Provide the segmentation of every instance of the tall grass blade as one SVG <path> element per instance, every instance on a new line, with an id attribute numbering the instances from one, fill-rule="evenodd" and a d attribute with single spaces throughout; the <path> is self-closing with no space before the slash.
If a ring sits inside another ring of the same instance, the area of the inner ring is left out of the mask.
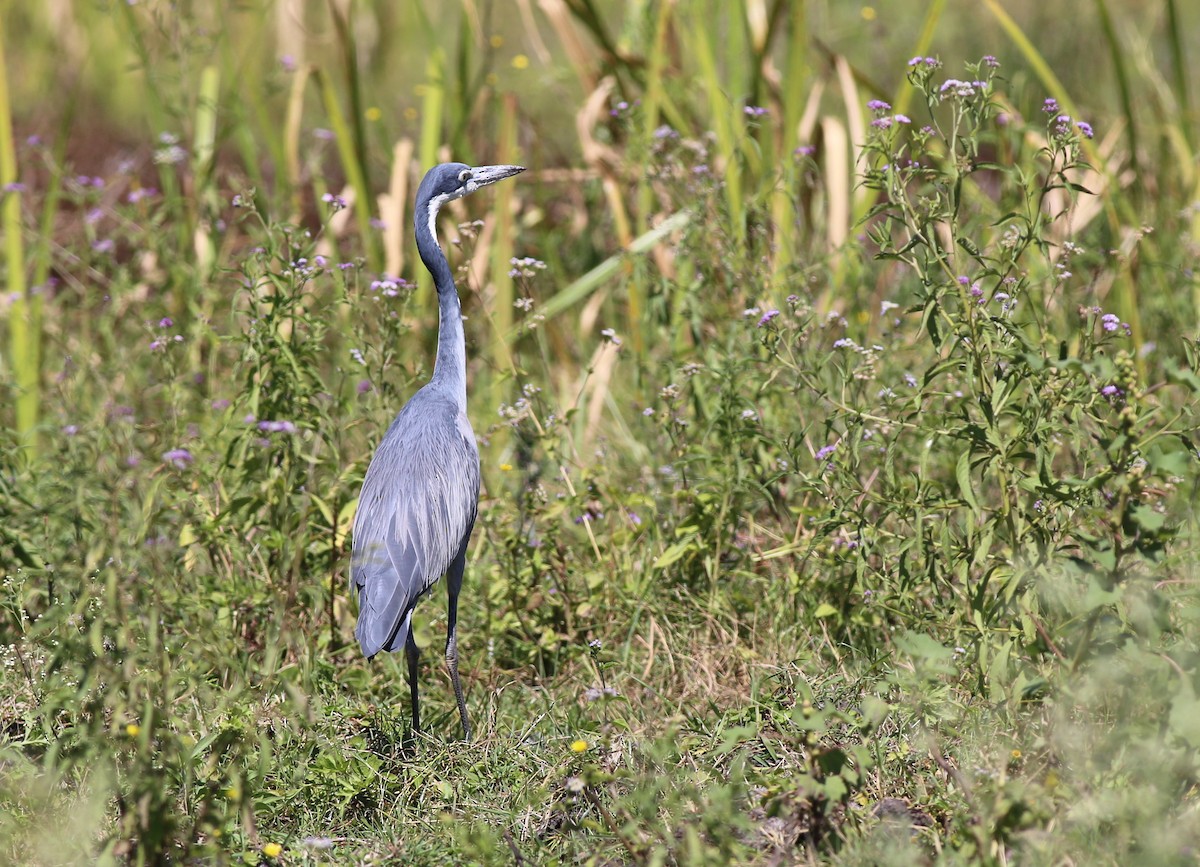
<path id="1" fill-rule="evenodd" d="M 920 33 L 913 54 L 917 56 L 924 56 L 928 54 L 932 45 L 935 32 L 946 4 L 946 0 L 933 0 L 927 8 Z M 897 113 L 906 113 L 909 108 L 914 91 L 911 84 L 905 78 L 900 85 L 893 101 Z"/>
<path id="2" fill-rule="evenodd" d="M 354 157 L 363 180 L 363 189 L 355 189 L 361 207 L 369 210 L 371 198 L 363 196 L 370 188 L 366 137 L 364 125 L 366 112 L 363 104 L 357 45 L 354 25 L 356 0 L 329 0 L 329 9 L 338 37 L 338 42 L 342 50 L 342 57 L 350 106 L 350 128 L 353 134 Z M 363 238 L 364 248 L 378 247 L 369 240 L 372 236 L 368 235 Z M 375 262 L 376 269 L 380 263 Z"/>
<path id="3" fill-rule="evenodd" d="M 744 218 L 745 202 L 743 194 L 742 167 L 734 124 L 734 105 L 726 91 L 726 86 L 718 70 L 713 33 L 709 21 L 701 17 L 693 20 L 688 30 L 690 49 L 700 68 L 700 84 L 708 103 L 711 123 L 716 137 L 718 155 L 722 164 L 727 206 L 730 221 L 735 233 L 735 240 L 739 242 L 744 233 Z"/>
<path id="4" fill-rule="evenodd" d="M 1137 175 L 1139 158 L 1138 123 L 1133 107 L 1132 90 L 1125 61 L 1125 53 L 1113 23 L 1112 17 L 1106 0 L 1094 0 L 1100 22 L 1104 33 L 1117 82 L 1122 112 L 1124 116 L 1130 151 L 1130 167 Z M 1140 190 L 1139 186 L 1135 185 L 1133 190 Z"/>
<path id="5" fill-rule="evenodd" d="M 1191 101 L 1190 72 L 1185 52 L 1183 31 L 1176 0 L 1166 0 L 1167 22 L 1167 36 L 1171 51 L 1171 67 L 1176 100 L 1182 121 L 1181 126 L 1188 142 L 1195 148 L 1195 129 L 1196 119 Z"/>
<path id="6" fill-rule="evenodd" d="M 300 65 L 293 74 L 289 91 L 283 128 L 283 145 L 285 174 L 291 202 L 291 222 L 298 223 L 301 218 L 303 206 L 301 191 L 302 170 L 300 155 L 300 143 L 305 94 L 308 80 L 314 70 L 307 65 Z"/>
<path id="7" fill-rule="evenodd" d="M 689 211 L 680 211 L 665 219 L 661 224 L 635 239 L 626 250 L 610 257 L 567 286 L 546 302 L 541 311 L 546 320 L 552 319 L 581 302 L 620 270 L 628 255 L 646 253 L 673 232 L 686 227 L 692 218 Z M 510 340 L 517 336 L 515 332 L 510 335 Z"/>
<path id="8" fill-rule="evenodd" d="M 490 282 L 493 288 L 491 316 L 494 325 L 492 362 L 498 369 L 507 353 L 506 336 L 513 327 L 514 295 L 514 282 L 510 274 L 514 248 L 513 202 L 518 188 L 513 184 L 500 184 L 495 187 L 493 206 L 494 238 L 491 247 L 491 265 Z M 512 165 L 518 162 L 517 139 L 517 100 L 514 94 L 505 94 L 502 101 L 495 156 L 496 164 Z"/>
<path id="9" fill-rule="evenodd" d="M 206 278 L 210 275 L 215 262 L 216 250 L 207 216 L 218 212 L 220 205 L 214 177 L 214 159 L 217 124 L 217 114 L 220 92 L 220 70 L 215 66 L 209 65 L 202 70 L 194 124 L 193 147 L 193 173 L 196 197 L 203 210 L 203 216 L 197 220 L 193 242 L 198 266 L 202 277 Z"/>
<path id="10" fill-rule="evenodd" d="M 775 254 L 773 260 L 773 276 L 776 283 L 783 278 L 795 255 L 798 213 L 794 199 L 796 163 L 793 153 L 800 142 L 800 124 L 809 90 L 807 3 L 801 0 L 790 4 L 790 14 L 786 23 L 786 62 L 781 91 L 781 119 L 779 164 L 783 167 L 782 174 L 775 186 L 771 199 L 771 213 L 776 232 Z"/>
<path id="11" fill-rule="evenodd" d="M 445 99 L 445 54 L 441 48 L 433 47 L 426 61 L 426 77 L 423 86 L 419 148 L 420 171 L 424 172 L 438 162 L 440 149 L 443 139 L 442 130 Z M 432 287 L 431 279 L 424 269 L 417 269 L 417 289 L 414 300 L 414 310 L 421 311 L 428 309 Z"/>
<path id="12" fill-rule="evenodd" d="M 844 124 L 837 117 L 829 116 L 821 119 L 821 127 L 824 144 L 824 180 L 827 199 L 826 214 L 827 223 L 826 232 L 827 247 L 831 252 L 840 248 L 849 235 L 852 205 L 853 166 L 850 157 L 851 143 Z"/>
<path id="13" fill-rule="evenodd" d="M 385 224 L 384 235 L 385 270 L 389 275 L 398 276 L 402 273 L 405 260 L 404 230 L 407 225 L 406 206 L 409 196 L 408 188 L 413 166 L 414 142 L 408 138 L 402 138 L 393 146 L 392 165 L 389 189 L 386 198 L 381 197 L 380 214 Z"/>
<path id="14" fill-rule="evenodd" d="M 353 135 L 342 114 L 336 92 L 330 79 L 322 70 L 315 70 L 315 76 L 346 176 L 355 192 L 355 203 L 354 212 L 358 228 L 369 263 L 373 270 L 379 271 L 382 265 L 380 247 L 376 240 L 370 223 L 372 198 L 358 158 Z"/>
<path id="15" fill-rule="evenodd" d="M 666 41 L 675 7 L 675 2 L 664 2 L 659 5 L 648 60 L 642 110 L 642 134 L 644 142 L 651 142 L 661 121 L 661 107 L 664 97 L 664 77 L 667 60 Z M 648 300 L 644 284 L 640 281 L 632 281 L 628 288 L 627 325 L 634 345 L 634 354 L 640 357 L 646 344 L 649 325 L 643 315 Z M 638 235 L 644 234 L 649 228 L 651 216 L 654 209 L 654 192 L 649 178 L 643 172 L 638 178 L 635 219 Z"/>
<path id="16" fill-rule="evenodd" d="M 10 309 L 8 325 L 11 359 L 17 391 L 15 399 L 15 416 L 16 430 L 32 453 L 36 453 L 36 433 L 40 403 L 39 383 L 41 328 L 41 298 L 30 299 L 27 290 L 20 190 L 11 187 L 19 177 L 14 142 L 7 72 L 5 16 L 0 16 L 0 224 L 4 232 L 4 253 L 8 280 L 7 291 L 16 299 Z"/>

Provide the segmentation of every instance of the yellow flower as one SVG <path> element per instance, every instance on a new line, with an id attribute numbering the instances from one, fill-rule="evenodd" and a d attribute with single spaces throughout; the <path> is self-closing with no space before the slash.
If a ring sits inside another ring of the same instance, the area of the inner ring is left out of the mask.
<path id="1" fill-rule="evenodd" d="M 512 470 L 512 465 L 508 463 L 502 463 L 499 468 L 503 472 L 508 472 Z"/>
<path id="2" fill-rule="evenodd" d="M 1010 758 L 1013 760 L 1019 760 L 1022 756 L 1022 752 L 1018 749 L 1013 749 L 1010 754 Z"/>
<path id="3" fill-rule="evenodd" d="M 512 59 L 511 63 L 513 67 L 518 70 L 525 70 L 529 65 L 529 58 L 523 54 L 517 54 Z"/>
<path id="4" fill-rule="evenodd" d="M 125 733 L 130 737 L 137 737 L 140 732 L 140 726 L 135 723 L 128 723 L 125 728 Z"/>
<path id="5" fill-rule="evenodd" d="M 280 844 L 273 842 L 265 844 L 262 848 L 262 852 L 266 857 L 274 859 L 279 857 L 283 850 L 283 848 Z"/>
<path id="6" fill-rule="evenodd" d="M 377 107 L 374 106 L 367 108 L 364 114 L 366 120 L 370 122 L 376 122 L 380 120 L 382 116 L 382 111 Z"/>
<path id="7" fill-rule="evenodd" d="M 864 6 L 861 11 L 861 17 L 866 21 L 872 21 L 876 19 L 877 15 L 876 10 L 871 6 Z"/>
<path id="8" fill-rule="evenodd" d="M 589 743 L 585 740 L 579 739 L 574 741 L 570 745 L 570 750 L 577 754 L 585 753 L 589 748 Z"/>
<path id="9" fill-rule="evenodd" d="M 491 36 L 489 41 L 492 48 L 500 48 L 504 43 L 504 37 L 498 34 L 496 34 Z"/>

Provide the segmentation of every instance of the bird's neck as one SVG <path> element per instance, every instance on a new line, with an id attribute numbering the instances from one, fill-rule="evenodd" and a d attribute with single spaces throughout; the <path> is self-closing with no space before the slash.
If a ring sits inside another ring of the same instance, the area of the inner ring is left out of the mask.
<path id="1" fill-rule="evenodd" d="M 439 307 L 438 344 L 432 381 L 454 396 L 464 410 L 466 405 L 466 380 L 465 343 L 460 301 L 448 262 L 437 240 L 435 226 L 436 211 L 432 211 L 427 220 L 416 219 L 416 232 L 421 259 L 431 274 L 437 291 Z"/>

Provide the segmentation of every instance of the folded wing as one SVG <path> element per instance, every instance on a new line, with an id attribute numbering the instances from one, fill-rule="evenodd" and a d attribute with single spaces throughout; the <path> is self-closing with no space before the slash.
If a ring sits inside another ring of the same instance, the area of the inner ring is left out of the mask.
<path id="1" fill-rule="evenodd" d="M 367 658 L 381 651 L 401 650 L 408 635 L 410 614 L 418 599 L 432 587 L 467 543 L 476 515 L 479 486 L 478 452 L 468 423 L 452 404 L 422 390 L 406 405 L 387 432 L 367 470 L 354 523 L 350 589 L 360 597 L 356 636 Z"/>

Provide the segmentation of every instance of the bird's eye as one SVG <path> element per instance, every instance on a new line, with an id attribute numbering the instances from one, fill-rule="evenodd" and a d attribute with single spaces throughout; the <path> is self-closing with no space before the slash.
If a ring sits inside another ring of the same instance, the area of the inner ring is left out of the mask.
<path id="1" fill-rule="evenodd" d="M 461 182 L 465 182 L 471 179 L 473 173 L 468 169 L 463 169 L 459 174 L 457 179 Z"/>

